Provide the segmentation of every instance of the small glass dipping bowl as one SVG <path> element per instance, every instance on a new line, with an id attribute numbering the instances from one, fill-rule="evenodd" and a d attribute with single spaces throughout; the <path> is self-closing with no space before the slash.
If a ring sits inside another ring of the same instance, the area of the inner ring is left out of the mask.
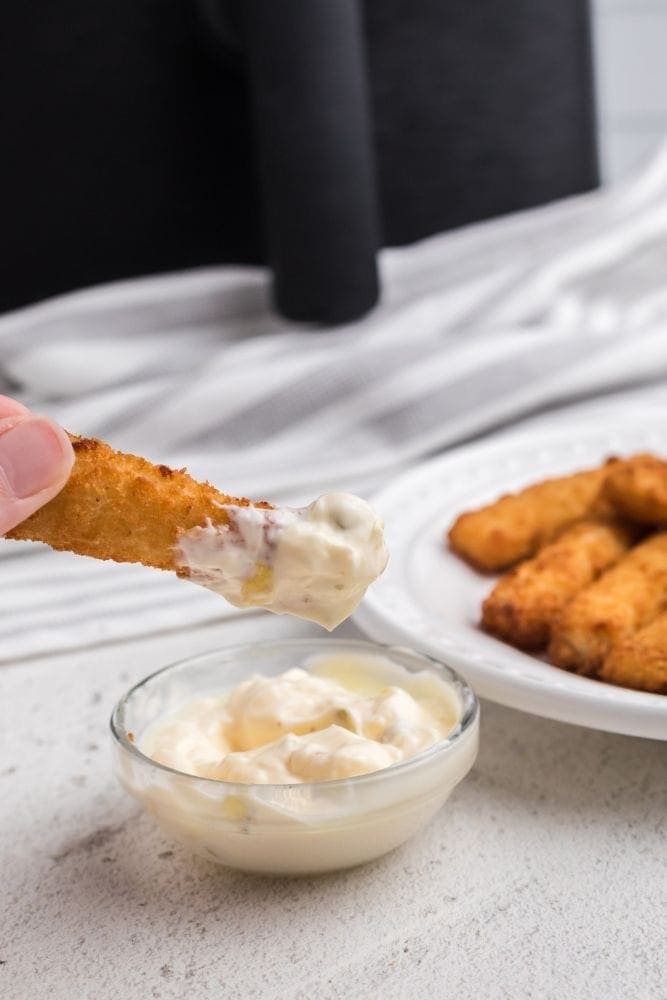
<path id="1" fill-rule="evenodd" d="M 156 820 L 165 832 L 199 855 L 232 868 L 266 874 L 312 874 L 352 867 L 383 855 L 408 840 L 429 821 L 473 765 L 478 747 L 479 709 L 474 693 L 454 671 L 430 658 L 407 649 L 357 641 L 323 639 L 264 642 L 228 646 L 165 667 L 134 686 L 117 704 L 111 717 L 114 769 L 122 785 Z M 348 778 L 295 784 L 243 784 L 196 777 L 160 764 L 143 754 L 137 745 L 149 725 L 197 696 L 227 691 L 254 673 L 272 675 L 337 654 L 381 656 L 411 672 L 431 671 L 449 685 L 460 707 L 459 722 L 448 736 L 418 755 L 378 771 Z"/>

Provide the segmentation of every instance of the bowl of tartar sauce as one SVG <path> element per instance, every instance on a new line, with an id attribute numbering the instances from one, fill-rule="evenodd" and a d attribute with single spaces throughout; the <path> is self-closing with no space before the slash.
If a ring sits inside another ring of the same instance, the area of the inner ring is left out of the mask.
<path id="1" fill-rule="evenodd" d="M 121 783 L 169 835 L 206 859 L 237 869 L 268 874 L 311 874 L 352 867 L 380 856 L 404 843 L 430 820 L 473 765 L 478 747 L 479 709 L 475 695 L 462 678 L 444 664 L 407 649 L 357 641 L 318 639 L 250 643 L 225 647 L 164 667 L 132 688 L 115 707 L 111 720 L 114 768 Z"/>

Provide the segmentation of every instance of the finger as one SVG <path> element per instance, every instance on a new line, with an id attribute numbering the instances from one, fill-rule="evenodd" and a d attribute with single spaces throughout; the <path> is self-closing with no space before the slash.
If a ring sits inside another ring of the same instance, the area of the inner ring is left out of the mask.
<path id="1" fill-rule="evenodd" d="M 6 416 L 0 422 L 0 536 L 28 517 L 59 493 L 67 481 L 74 462 L 74 453 L 67 434 L 57 425 L 47 419 L 19 412 L 12 416 Z"/>

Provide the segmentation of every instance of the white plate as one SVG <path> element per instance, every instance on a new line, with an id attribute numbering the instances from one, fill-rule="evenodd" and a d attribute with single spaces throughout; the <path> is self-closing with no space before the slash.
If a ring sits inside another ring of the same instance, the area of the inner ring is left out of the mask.
<path id="1" fill-rule="evenodd" d="M 373 499 L 374 505 L 384 519 L 391 557 L 388 568 L 371 590 L 354 618 L 361 629 L 377 641 L 406 644 L 440 658 L 459 670 L 482 697 L 537 715 L 606 731 L 667 740 L 667 696 L 625 689 L 569 673 L 515 649 L 483 633 L 478 627 L 481 601 L 493 584 L 493 578 L 476 573 L 443 547 L 443 534 L 458 514 L 542 478 L 567 473 L 595 464 L 607 456 L 652 450 L 667 454 L 667 430 L 644 421 L 619 427 L 526 435 L 495 443 L 471 446 L 448 454 L 415 468 Z"/>

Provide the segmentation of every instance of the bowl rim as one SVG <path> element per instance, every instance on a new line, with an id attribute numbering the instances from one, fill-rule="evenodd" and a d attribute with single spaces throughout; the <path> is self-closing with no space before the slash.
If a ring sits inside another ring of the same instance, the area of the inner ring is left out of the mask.
<path id="1" fill-rule="evenodd" d="M 424 652 L 400 645 L 378 643 L 370 640 L 323 637 L 267 640 L 226 644 L 170 663 L 152 672 L 128 689 L 115 704 L 109 720 L 109 725 L 114 742 L 138 761 L 159 771 L 220 789 L 244 790 L 246 794 L 252 791 L 299 790 L 356 786 L 381 780 L 419 767 L 432 759 L 450 752 L 478 723 L 480 712 L 479 701 L 473 689 L 463 677 L 448 664 Z M 456 683 L 464 700 L 462 715 L 449 734 L 420 753 L 406 759 L 371 772 L 340 778 L 288 783 L 253 783 L 235 782 L 195 775 L 163 764 L 144 754 L 129 737 L 119 718 L 126 704 L 142 688 L 162 675 L 200 662 L 218 654 L 255 649 L 283 647 L 296 648 L 311 648 L 319 645 L 323 649 L 354 647 L 362 651 L 384 654 L 388 656 L 406 654 L 424 661 L 425 669 L 446 673 L 445 681 Z"/>

